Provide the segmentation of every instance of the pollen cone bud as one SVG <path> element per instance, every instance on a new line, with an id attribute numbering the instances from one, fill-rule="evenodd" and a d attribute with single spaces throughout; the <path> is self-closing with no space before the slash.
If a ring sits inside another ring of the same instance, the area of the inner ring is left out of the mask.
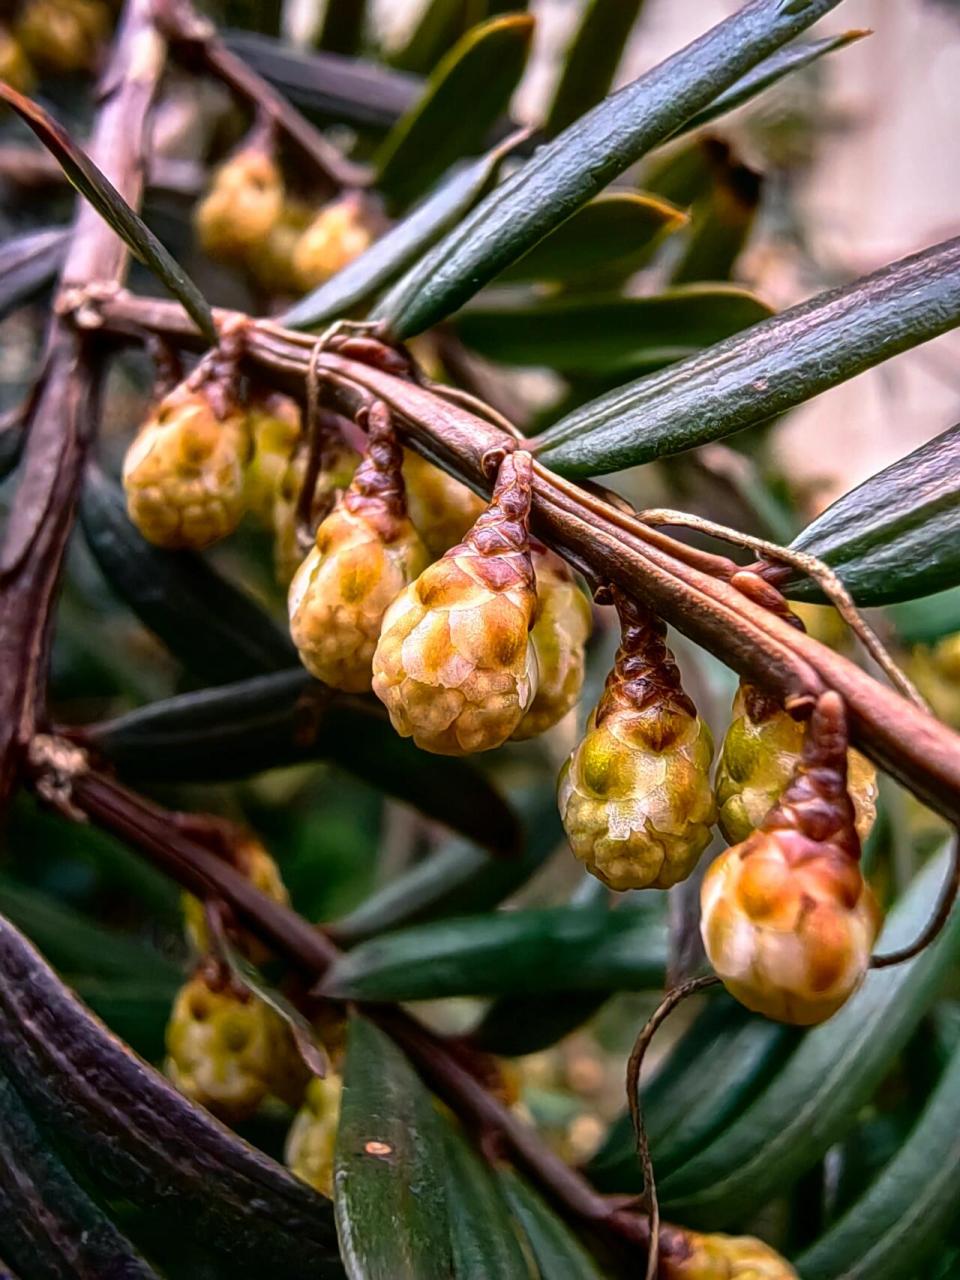
<path id="1" fill-rule="evenodd" d="M 286 1064 L 292 1051 L 288 1026 L 269 1006 L 249 992 L 232 984 L 215 961 L 205 961 L 176 997 L 166 1035 L 168 1057 L 165 1066 L 166 1074 L 182 1093 L 224 1119 L 236 1124 L 253 1114 L 264 1099 L 273 1092 L 278 1060 Z"/>
<path id="2" fill-rule="evenodd" d="M 753 1237 L 736 1237 L 719 1234 L 702 1234 L 686 1230 L 669 1232 L 676 1237 L 675 1248 L 662 1247 L 659 1273 L 664 1280 L 796 1280 L 797 1274 L 791 1265 L 768 1245 Z"/>
<path id="3" fill-rule="evenodd" d="M 200 364 L 192 375 L 162 399 L 128 449 L 122 472 L 130 518 L 147 540 L 168 549 L 202 549 L 235 530 L 246 508 L 245 472 L 250 454 L 250 436 L 247 415 L 234 396 L 235 360 L 215 350 Z"/>
<path id="4" fill-rule="evenodd" d="M 212 257 L 224 261 L 246 263 L 262 251 L 262 247 L 281 220 L 284 204 L 284 183 L 276 162 L 260 147 L 248 146 L 230 156 L 215 172 L 210 190 L 195 211 L 195 226 L 201 246 Z"/>
<path id="5" fill-rule="evenodd" d="M 441 469 L 408 449 L 404 455 L 403 470 L 410 516 L 428 550 L 435 559 L 460 542 L 485 509 L 484 500 Z"/>
<path id="6" fill-rule="evenodd" d="M 534 553 L 538 608 L 530 639 L 536 652 L 539 682 L 533 702 L 513 735 L 514 740 L 535 737 L 557 724 L 577 703 L 583 683 L 586 641 L 591 631 L 592 617 L 590 604 L 565 562 L 558 556 L 544 548 Z"/>
<path id="7" fill-rule="evenodd" d="M 361 202 L 355 195 L 346 195 L 325 206 L 317 215 L 300 237 L 294 249 L 293 260 L 294 269 L 301 287 L 305 290 L 314 288 L 336 274 L 366 250 L 374 240 L 373 228 Z"/>
<path id="8" fill-rule="evenodd" d="M 301 416 L 299 407 L 293 399 L 279 392 L 253 396 L 248 403 L 248 420 L 253 446 L 253 453 L 246 476 L 248 506 L 254 516 L 268 528 L 272 525 L 274 507 L 281 484 L 301 435 Z"/>
<path id="9" fill-rule="evenodd" d="M 285 1163 L 294 1174 L 323 1195 L 332 1198 L 334 1154 L 340 1111 L 342 1084 L 340 1076 L 332 1072 L 322 1079 L 314 1077 L 308 1085 L 303 1105 L 295 1117 L 288 1134 L 285 1152 Z"/>
<path id="10" fill-rule="evenodd" d="M 289 896 L 276 863 L 259 839 L 249 829 L 218 819 L 211 823 L 203 835 L 188 827 L 189 832 L 227 861 L 258 890 L 274 902 L 289 906 Z M 213 949 L 203 903 L 193 895 L 183 894 L 182 901 L 185 933 L 193 949 L 202 956 Z M 238 933 L 234 940 L 239 950 L 254 964 L 261 964 L 272 954 L 255 936 L 244 930 Z"/>
<path id="11" fill-rule="evenodd" d="M 802 752 L 805 726 L 787 713 L 780 704 L 749 683 L 741 683 L 732 707 L 732 718 L 723 742 L 715 781 L 721 830 L 730 843 L 742 842 L 758 827 L 780 797 Z M 851 748 L 848 754 L 848 788 L 855 807 L 857 831 L 862 842 L 875 821 L 878 790 L 875 771 L 869 760 Z"/>
<path id="12" fill-rule="evenodd" d="M 407 514 L 401 470 L 402 451 L 393 434 L 389 412 L 380 402 L 369 411 L 369 447 L 351 483 L 334 511 L 322 521 L 316 533 L 316 543 L 294 577 L 289 594 L 291 633 L 304 664 L 311 673 L 333 687 L 357 693 L 370 688 L 373 657 L 386 609 L 427 564 L 429 556 Z"/>
<path id="13" fill-rule="evenodd" d="M 558 793 L 560 812 L 573 851 L 591 873 L 616 890 L 669 887 L 689 876 L 709 840 L 716 810 L 709 778 L 713 747 L 710 732 L 683 689 L 678 669 L 665 642 L 665 625 L 643 607 L 617 591 L 615 598 L 622 625 L 621 643 L 603 695 L 590 720 L 587 732 L 560 774 Z"/>
<path id="14" fill-rule="evenodd" d="M 529 454 L 519 451 L 507 455 L 501 465 L 491 503 L 463 540 L 423 572 L 388 609 L 374 660 L 374 692 L 385 703 L 395 730 L 424 749 L 440 754 L 463 755 L 499 747 L 514 733 L 533 700 L 537 685 L 536 658 L 529 634 L 536 611 L 535 579 L 529 543 L 528 522 L 531 499 L 532 462 Z"/>
<path id="15" fill-rule="evenodd" d="M 822 694 L 809 723 L 800 760 L 778 803 L 748 840 L 725 851 L 709 867 L 701 890 L 701 931 L 709 960 L 729 991 L 748 1008 L 783 1022 L 812 1026 L 829 1018 L 858 987 L 866 972 L 880 921 L 878 907 L 860 869 L 860 843 L 854 823 L 854 807 L 847 791 L 847 733 L 844 706 L 839 694 Z"/>

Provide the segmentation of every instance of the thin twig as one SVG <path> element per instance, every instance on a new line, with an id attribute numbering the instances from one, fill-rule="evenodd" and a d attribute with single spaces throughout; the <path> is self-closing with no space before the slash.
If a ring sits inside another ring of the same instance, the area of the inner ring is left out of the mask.
<path id="1" fill-rule="evenodd" d="M 867 651 L 897 690 L 922 710 L 929 710 L 928 705 L 914 685 L 896 663 L 879 638 L 860 613 L 853 599 L 837 574 L 824 562 L 813 556 L 784 547 L 753 535 L 743 533 L 700 517 L 669 509 L 657 508 L 639 512 L 639 518 L 648 523 L 686 527 L 755 551 L 766 559 L 780 562 L 798 570 L 817 583 Z"/>
<path id="2" fill-rule="evenodd" d="M 645 1055 L 656 1032 L 673 1010 L 687 997 L 720 983 L 720 978 L 715 975 L 705 975 L 690 980 L 669 991 L 639 1033 L 628 1061 L 626 1076 L 627 1100 L 644 1179 L 644 1196 L 647 1203 L 650 1226 L 650 1238 L 645 1280 L 655 1280 L 659 1262 L 660 1215 L 653 1167 L 639 1093 L 639 1079 Z"/>
<path id="3" fill-rule="evenodd" d="M 873 956 L 870 962 L 870 969 L 881 969 L 905 963 L 919 954 L 935 941 L 949 920 L 960 889 L 960 832 L 954 831 L 951 843 L 950 868 L 941 890 L 934 914 L 920 935 L 914 942 L 899 950 L 885 955 Z"/>

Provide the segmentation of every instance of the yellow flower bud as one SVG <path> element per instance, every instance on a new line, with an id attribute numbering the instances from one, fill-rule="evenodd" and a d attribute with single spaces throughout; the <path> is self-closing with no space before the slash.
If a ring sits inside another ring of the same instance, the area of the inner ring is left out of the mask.
<path id="1" fill-rule="evenodd" d="M 430 462 L 409 450 L 405 450 L 403 468 L 410 517 L 432 556 L 438 558 L 460 542 L 485 509 L 485 502 L 464 485 Z"/>
<path id="2" fill-rule="evenodd" d="M 860 844 L 854 823 L 854 807 L 847 790 L 847 735 L 844 705 L 837 693 L 822 694 L 808 726 L 801 757 L 779 802 L 749 838 L 720 855 L 706 872 L 701 895 L 701 930 L 708 957 L 727 989 L 748 1008 L 780 1021 L 809 1026 L 826 1020 L 850 997 L 866 973 L 880 921 L 879 910 L 859 867 Z"/>
<path id="3" fill-rule="evenodd" d="M 369 447 L 348 489 L 333 512 L 318 526 L 315 545 L 295 575 L 288 594 L 291 634 L 304 664 L 313 675 L 336 688 L 358 693 L 370 688 L 373 657 L 386 609 L 427 564 L 429 556 L 406 513 L 401 466 L 401 450 L 393 435 L 389 410 L 380 402 L 369 411 Z"/>
<path id="4" fill-rule="evenodd" d="M 796 1280 L 796 1273 L 792 1266 L 769 1246 L 754 1237 L 736 1237 L 719 1234 L 704 1234 L 669 1227 L 665 1231 L 661 1248 L 659 1273 L 664 1280 Z"/>
<path id="5" fill-rule="evenodd" d="M 933 646 L 918 645 L 912 651 L 905 665 L 908 673 L 936 715 L 954 728 L 960 728 L 960 632 L 942 638 Z"/>
<path id="6" fill-rule="evenodd" d="M 252 397 L 248 403 L 248 422 L 252 439 L 253 453 L 246 475 L 247 502 L 252 513 L 262 524 L 272 526 L 274 504 L 301 434 L 301 416 L 299 407 L 293 399 L 280 393 L 267 393 Z"/>
<path id="7" fill-rule="evenodd" d="M 665 626 L 648 611 L 618 592 L 614 593 L 623 631 L 614 667 L 584 737 L 561 772 L 557 793 L 561 815 L 573 852 L 594 875 L 614 889 L 667 888 L 688 877 L 708 844 L 716 812 L 709 776 L 713 748 L 710 731 L 683 690 L 678 669 L 664 642 Z"/>
<path id="8" fill-rule="evenodd" d="M 329 1073 L 324 1079 L 313 1078 L 307 1088 L 303 1105 L 295 1117 L 288 1134 L 285 1151 L 285 1163 L 294 1174 L 323 1195 L 332 1198 L 335 1145 L 339 1121 L 342 1086 L 341 1078 L 336 1073 Z"/>
<path id="9" fill-rule="evenodd" d="M 246 414 L 231 397 L 221 413 L 217 412 L 206 385 L 192 388 L 190 378 L 167 395 L 145 423 L 128 449 L 122 473 L 130 518 L 149 542 L 170 549 L 203 549 L 236 529 L 246 507 L 245 470 L 250 452 L 250 437 Z"/>
<path id="10" fill-rule="evenodd" d="M 0 26 L 0 79 L 21 93 L 27 93 L 32 89 L 34 82 L 34 75 L 32 67 L 20 43 L 5 26 Z"/>
<path id="11" fill-rule="evenodd" d="M 95 69 L 100 50 L 109 36 L 110 16 L 108 8 L 99 0 L 27 0 L 14 29 L 24 54 L 42 71 L 54 74 L 68 74 Z"/>
<path id="12" fill-rule="evenodd" d="M 249 1117 L 272 1091 L 277 1058 L 285 1060 L 290 1051 L 290 1033 L 285 1023 L 269 1006 L 246 990 L 236 988 L 226 980 L 215 963 L 205 963 L 178 993 L 167 1029 L 166 1074 L 182 1093 L 232 1124 Z"/>
<path id="13" fill-rule="evenodd" d="M 195 210 L 195 226 L 200 245 L 211 257 L 228 262 L 245 262 L 260 252 L 261 247 L 281 220 L 284 203 L 284 183 L 275 161 L 261 147 L 249 146 L 233 154 L 215 172 L 210 190 Z"/>
<path id="14" fill-rule="evenodd" d="M 591 605 L 565 562 L 544 548 L 534 555 L 538 607 L 531 640 L 536 653 L 539 678 L 537 691 L 532 704 L 512 736 L 516 740 L 534 737 L 557 724 L 577 703 L 583 682 L 586 644 L 592 625 Z"/>
<path id="15" fill-rule="evenodd" d="M 294 269 L 302 289 L 307 290 L 314 288 L 336 274 L 366 250 L 374 239 L 373 228 L 361 202 L 356 195 L 347 195 L 339 198 L 322 208 L 299 239 L 294 250 L 293 259 Z"/>
<path id="16" fill-rule="evenodd" d="M 782 706 L 750 684 L 741 683 L 733 705 L 731 722 L 724 738 L 715 782 L 721 830 L 730 843 L 740 842 L 756 829 L 780 797 L 802 752 L 805 727 L 785 711 Z M 851 748 L 848 758 L 848 787 L 855 807 L 857 828 L 861 841 L 865 839 L 875 821 L 878 790 L 875 769 L 865 757 Z"/>
<path id="17" fill-rule="evenodd" d="M 194 826 L 188 821 L 181 825 L 193 838 L 205 844 L 227 861 L 257 889 L 274 902 L 289 905 L 289 896 L 276 863 L 258 838 L 247 829 L 222 819 L 202 820 Z M 183 894 L 182 899 L 185 932 L 192 947 L 201 956 L 214 949 L 208 928 L 204 904 L 192 894 Z M 234 941 L 251 963 L 260 964 L 270 957 L 270 951 L 252 934 L 243 930 Z"/>
<path id="18" fill-rule="evenodd" d="M 537 687 L 536 657 L 529 635 L 536 611 L 535 579 L 529 546 L 528 523 L 531 498 L 531 455 L 518 451 L 503 459 L 491 503 L 461 543 L 447 552 L 402 593 L 387 612 L 374 658 L 373 690 L 386 706 L 395 730 L 424 749 L 440 754 L 461 755 L 496 748 L 514 733 L 533 700 Z"/>
<path id="19" fill-rule="evenodd" d="M 260 288 L 271 296 L 299 294 L 302 290 L 294 262 L 296 247 L 313 216 L 312 209 L 304 202 L 288 197 L 284 202 L 280 216 L 265 237 L 255 243 L 244 254 L 244 264 Z"/>

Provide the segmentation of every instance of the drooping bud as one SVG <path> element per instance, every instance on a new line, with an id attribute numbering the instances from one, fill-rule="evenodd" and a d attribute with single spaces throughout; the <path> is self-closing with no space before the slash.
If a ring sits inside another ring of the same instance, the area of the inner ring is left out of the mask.
<path id="1" fill-rule="evenodd" d="M 273 507 L 272 520 L 274 539 L 274 563 L 276 578 L 280 585 L 287 589 L 304 559 L 298 523 L 301 492 L 307 479 L 309 444 L 302 437 L 280 479 Z M 320 469 L 312 494 L 310 514 L 311 526 L 319 523 L 330 511 L 340 492 L 350 486 L 361 457 L 338 433 L 330 433 L 323 444 Z"/>
<path id="2" fill-rule="evenodd" d="M 110 11 L 101 0 L 27 0 L 16 23 L 15 33 L 27 58 L 44 72 L 61 75 L 95 70 L 101 50 L 110 33 Z"/>
<path id="3" fill-rule="evenodd" d="M 731 721 L 724 738 L 715 782 L 721 830 L 730 843 L 742 842 L 757 828 L 780 797 L 803 751 L 804 725 L 788 714 L 779 703 L 749 683 L 741 682 L 733 705 Z M 865 839 L 875 821 L 878 790 L 875 771 L 871 763 L 852 748 L 848 755 L 848 788 L 855 807 L 857 828 L 861 841 Z"/>
<path id="4" fill-rule="evenodd" d="M 244 264 L 260 289 L 272 297 L 296 295 L 302 291 L 294 262 L 295 249 L 314 215 L 311 206 L 289 195 L 284 201 L 280 216 L 267 235 L 244 254 Z"/>
<path id="5" fill-rule="evenodd" d="M 21 93 L 29 93 L 34 83 L 33 69 L 20 43 L 6 26 L 0 25 L 0 79 Z"/>
<path id="6" fill-rule="evenodd" d="M 428 550 L 437 559 L 453 546 L 458 545 L 485 509 L 485 502 L 464 485 L 416 453 L 406 449 L 404 456 L 403 470 L 410 516 Z"/>
<path id="7" fill-rule="evenodd" d="M 324 1079 L 315 1078 L 309 1083 L 302 1107 L 296 1115 L 288 1133 L 285 1150 L 285 1163 L 294 1174 L 326 1197 L 332 1198 L 334 1154 L 340 1111 L 342 1080 L 336 1073 L 330 1072 Z"/>
<path id="8" fill-rule="evenodd" d="M 659 1274 L 663 1280 L 796 1280 L 797 1273 L 789 1263 L 768 1245 L 753 1237 L 736 1237 L 720 1234 L 702 1234 L 684 1229 L 666 1228 L 660 1254 Z"/>
<path id="9" fill-rule="evenodd" d="M 223 336 L 222 347 L 206 356 L 189 377 L 166 396 L 148 418 L 127 451 L 122 475 L 130 518 L 148 541 L 169 549 L 202 549 L 235 530 L 246 508 L 245 472 L 250 454 L 250 435 L 246 412 L 236 399 L 235 388 L 240 329 Z"/>
<path id="10" fill-rule="evenodd" d="M 535 617 L 536 593 L 528 530 L 533 462 L 528 453 L 517 451 L 504 457 L 490 504 L 461 543 L 424 571 L 388 609 L 374 659 L 374 691 L 386 706 L 395 730 L 422 748 L 440 754 L 463 755 L 499 747 L 513 734 L 532 702 L 537 688 L 536 657 L 529 634 Z"/>
<path id="11" fill-rule="evenodd" d="M 274 902 L 289 905 L 289 896 L 276 863 L 259 839 L 247 828 L 220 818 L 195 818 L 184 814 L 178 821 L 178 827 L 196 841 L 203 844 L 225 860 L 257 889 Z M 192 894 L 183 894 L 182 899 L 185 933 L 194 951 L 201 957 L 216 948 L 210 936 L 204 904 Z M 271 956 L 269 950 L 249 930 L 231 930 L 231 936 L 238 949 L 254 964 L 261 964 Z"/>
<path id="12" fill-rule="evenodd" d="M 780 1021 L 809 1026 L 826 1020 L 846 1001 L 864 978 L 880 922 L 879 910 L 860 868 L 860 843 L 854 823 L 854 807 L 847 790 L 847 732 L 844 705 L 838 693 L 823 693 L 809 722 L 800 759 L 779 801 L 748 840 L 723 852 L 707 870 L 701 893 L 701 930 L 708 957 L 729 991 L 750 1009 Z"/>
<path id="13" fill-rule="evenodd" d="M 231 981 L 222 966 L 208 958 L 178 993 L 167 1029 L 166 1040 L 168 1057 L 164 1067 L 169 1078 L 183 1094 L 229 1122 L 237 1123 L 251 1116 L 266 1097 L 273 1092 L 278 1061 L 286 1066 L 293 1051 L 288 1026 L 266 1003 Z"/>
<path id="14" fill-rule="evenodd" d="M 355 192 L 341 197 L 322 208 L 298 240 L 294 250 L 293 263 L 301 288 L 305 290 L 314 288 L 336 274 L 366 250 L 374 239 L 374 228 L 363 202 Z"/>
<path id="15" fill-rule="evenodd" d="M 264 146 L 252 144 L 243 147 L 228 158 L 215 172 L 210 190 L 195 211 L 195 226 L 201 246 L 212 257 L 226 262 L 245 263 L 254 258 L 280 221 L 284 204 L 284 183 L 277 164 Z"/>
<path id="16" fill-rule="evenodd" d="M 682 687 L 679 670 L 665 642 L 666 627 L 647 609 L 616 590 L 614 596 L 622 626 L 621 643 L 603 695 L 590 720 L 586 734 L 560 773 L 558 788 L 559 809 L 572 850 L 592 874 L 616 890 L 669 887 L 688 876 L 708 843 L 716 812 L 709 776 L 713 747 L 710 732 Z"/>
<path id="17" fill-rule="evenodd" d="M 512 736 L 516 740 L 534 737 L 554 726 L 576 705 L 582 687 L 585 661 L 585 645 L 592 627 L 592 615 L 589 601 L 577 584 L 571 571 L 561 558 L 545 548 L 537 548 L 533 555 L 538 601 L 537 614 L 531 636 L 537 659 L 538 687 L 532 704 Z"/>
<path id="18" fill-rule="evenodd" d="M 293 579 L 288 597 L 291 633 L 305 667 L 316 677 L 336 688 L 358 693 L 370 688 L 373 655 L 387 608 L 427 564 L 429 556 L 407 514 L 401 468 L 402 452 L 393 432 L 391 416 L 385 404 L 377 401 L 369 411 L 369 440 L 366 454 L 336 508 L 317 528 L 316 542 Z"/>
<path id="19" fill-rule="evenodd" d="M 272 527 L 274 507 L 281 484 L 301 435 L 301 413 L 298 405 L 291 397 L 275 392 L 253 395 L 249 400 L 247 408 L 253 452 L 246 476 L 248 506 L 253 515 L 267 527 Z"/>

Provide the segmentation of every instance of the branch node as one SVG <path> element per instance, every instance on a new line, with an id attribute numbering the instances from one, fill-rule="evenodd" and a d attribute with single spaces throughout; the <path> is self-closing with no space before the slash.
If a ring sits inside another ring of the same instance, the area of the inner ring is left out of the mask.
<path id="1" fill-rule="evenodd" d="M 72 821 L 82 823 L 89 822 L 87 815 L 73 803 L 72 793 L 75 779 L 89 770 L 89 758 L 85 750 L 56 736 L 41 733 L 33 735 L 28 748 L 27 757 L 36 792 L 45 803 Z"/>

